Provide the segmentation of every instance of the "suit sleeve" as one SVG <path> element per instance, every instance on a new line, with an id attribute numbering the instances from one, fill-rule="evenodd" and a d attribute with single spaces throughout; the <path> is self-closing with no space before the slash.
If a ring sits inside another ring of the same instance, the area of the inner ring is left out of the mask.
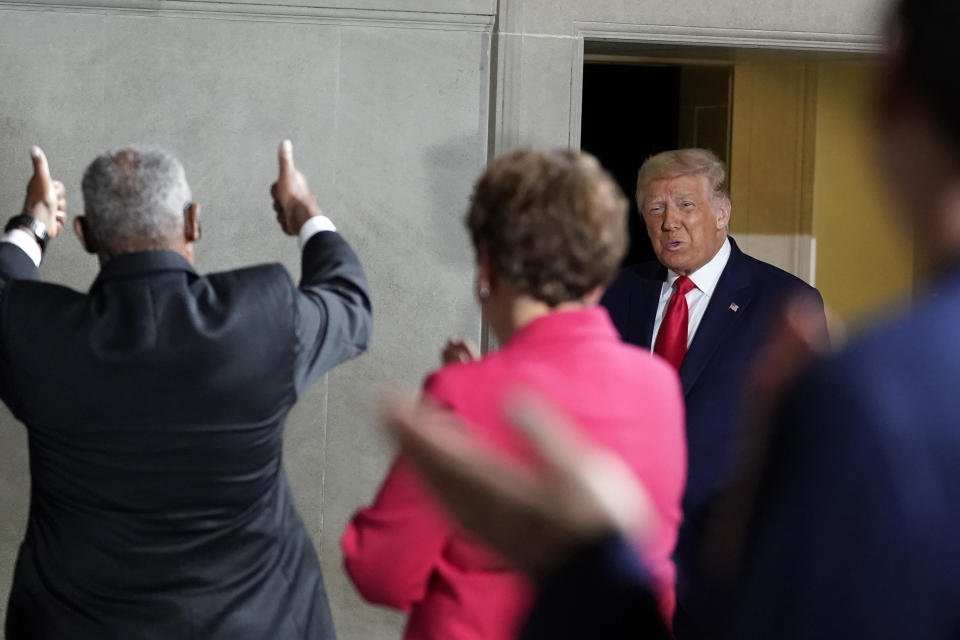
<path id="1" fill-rule="evenodd" d="M 776 638 L 783 640 L 867 638 L 880 639 L 950 637 L 939 624 L 934 610 L 943 594 L 936 592 L 939 568 L 924 538 L 937 527 L 924 524 L 924 497 L 937 492 L 936 483 L 919 491 L 910 486 L 917 474 L 916 460 L 903 455 L 914 436 L 904 432 L 892 439 L 890 426 L 877 421 L 878 402 L 866 388 L 856 388 L 843 375 L 821 367 L 819 376 L 809 378 L 783 408 L 772 440 L 747 538 L 741 588 L 729 638 L 741 640 Z"/>
<path id="2" fill-rule="evenodd" d="M 298 288 L 296 329 L 298 345 L 296 369 L 296 389 L 298 394 L 332 367 L 361 353 L 367 348 L 372 331 L 372 309 L 364 272 L 358 258 L 348 245 L 337 232 L 323 231 L 316 234 L 307 241 L 302 254 L 302 277 Z"/>
<path id="3" fill-rule="evenodd" d="M 606 640 L 668 640 L 672 637 L 664 622 L 657 598 L 653 594 L 653 580 L 643 567 L 629 542 L 619 536 L 612 535 L 583 547 L 540 584 L 536 601 L 523 626 L 520 640 L 580 640 L 584 638 L 602 638 Z"/>
<path id="4" fill-rule="evenodd" d="M 341 540 L 346 570 L 360 594 L 368 601 L 408 612 L 426 595 L 430 579 L 452 532 L 450 521 L 411 468 L 401 459 L 394 463 L 371 506 L 358 510 L 347 526 Z M 435 389 L 432 376 L 426 385 L 426 394 L 440 404 L 446 404 L 442 394 Z"/>
<path id="5" fill-rule="evenodd" d="M 347 526 L 341 541 L 346 570 L 358 591 L 367 601 L 409 612 L 426 594 L 430 578 L 450 534 L 449 526 L 439 507 L 435 505 L 413 470 L 401 460 L 397 460 L 391 469 L 372 505 L 357 511 Z"/>
<path id="6" fill-rule="evenodd" d="M 38 276 L 38 269 L 31 258 L 21 249 L 14 244 L 7 242 L 0 242 L 0 327 L 2 327 L 6 312 L 6 295 L 10 282 L 14 280 L 35 280 Z M 9 381 L 12 374 L 5 349 L 6 340 L 4 335 L 0 335 L 0 395 L 6 403 L 8 399 Z"/>
<path id="7" fill-rule="evenodd" d="M 38 268 L 24 251 L 11 242 L 0 242 L 0 287 L 5 288 L 7 283 L 12 280 L 21 279 L 35 280 L 38 276 Z"/>

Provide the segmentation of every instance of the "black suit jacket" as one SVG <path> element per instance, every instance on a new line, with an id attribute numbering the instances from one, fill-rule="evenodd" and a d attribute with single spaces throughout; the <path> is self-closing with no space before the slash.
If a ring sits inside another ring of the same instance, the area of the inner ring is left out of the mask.
<path id="1" fill-rule="evenodd" d="M 17 561 L 6 621 L 7 640 L 55 638 L 116 638 L 333 639 L 334 633 L 316 553 L 294 505 L 281 460 L 283 421 L 302 390 L 336 364 L 365 350 L 373 324 L 363 270 L 348 244 L 335 232 L 320 232 L 303 249 L 301 282 L 298 288 L 278 263 L 200 277 L 181 255 L 163 250 L 128 254 L 106 262 L 88 294 L 36 280 L 36 267 L 18 247 L 0 243 L 0 394 L 15 416 L 28 427 L 32 484 L 29 522 Z"/>
<path id="2" fill-rule="evenodd" d="M 675 557 L 677 564 L 678 636 L 704 637 L 715 624 L 712 613 L 700 609 L 713 606 L 714 598 L 700 594 L 704 581 L 701 555 L 705 536 L 715 522 L 717 499 L 729 485 L 735 430 L 741 421 L 742 384 L 750 362 L 769 329 L 773 314 L 789 293 L 808 291 L 822 306 L 822 300 L 816 290 L 789 273 L 744 254 L 730 237 L 731 253 L 679 372 L 685 400 L 688 450 L 688 475 L 683 502 L 684 520 L 680 530 Z M 626 342 L 649 349 L 662 285 L 667 275 L 666 268 L 655 262 L 627 267 L 606 292 L 602 302 Z"/>

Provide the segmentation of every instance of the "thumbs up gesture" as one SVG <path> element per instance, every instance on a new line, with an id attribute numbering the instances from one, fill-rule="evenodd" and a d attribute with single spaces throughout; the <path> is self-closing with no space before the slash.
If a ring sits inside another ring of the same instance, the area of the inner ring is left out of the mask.
<path id="1" fill-rule="evenodd" d="M 65 195 L 65 188 L 62 182 L 52 179 L 50 174 L 49 167 L 45 154 L 39 147 L 35 146 L 30 149 L 33 166 L 33 174 L 28 184 L 23 213 L 45 224 L 48 237 L 56 237 L 61 231 L 66 220 L 66 213 L 67 207 Z"/>
<path id="2" fill-rule="evenodd" d="M 294 162 L 292 144 L 289 140 L 283 140 L 278 151 L 279 171 L 279 178 L 271 187 L 271 194 L 273 198 L 273 208 L 277 215 L 277 220 L 285 234 L 294 236 L 298 234 L 303 224 L 311 217 L 322 214 L 314 199 L 306 179 L 303 174 L 296 169 Z"/>

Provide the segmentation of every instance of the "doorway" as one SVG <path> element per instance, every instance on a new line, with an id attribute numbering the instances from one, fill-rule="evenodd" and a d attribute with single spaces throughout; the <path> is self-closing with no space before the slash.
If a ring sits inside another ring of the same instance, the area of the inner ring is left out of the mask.
<path id="1" fill-rule="evenodd" d="M 606 41 L 585 43 L 581 130 L 581 148 L 594 154 L 608 168 L 632 202 L 637 170 L 649 155 L 672 148 L 696 146 L 709 148 L 727 162 L 732 204 L 730 231 L 743 252 L 790 272 L 818 287 L 828 305 L 844 320 L 855 323 L 865 313 L 896 300 L 907 299 L 914 285 L 916 256 L 911 236 L 896 227 L 887 211 L 886 189 L 873 172 L 869 119 L 865 106 L 871 92 L 872 58 L 868 54 L 632 44 Z M 630 228 L 631 247 L 624 265 L 655 259 L 635 202 L 631 203 Z"/>

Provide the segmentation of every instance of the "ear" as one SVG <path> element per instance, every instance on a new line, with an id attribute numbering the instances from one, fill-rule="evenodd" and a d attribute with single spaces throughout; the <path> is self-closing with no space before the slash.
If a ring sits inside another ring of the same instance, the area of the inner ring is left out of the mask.
<path id="1" fill-rule="evenodd" d="M 187 244 L 200 240 L 201 236 L 201 229 L 199 219 L 200 205 L 192 201 L 184 210 L 184 238 Z"/>
<path id="2" fill-rule="evenodd" d="M 86 230 L 86 220 L 85 216 L 74 216 L 73 223 L 74 230 L 79 240 L 85 251 L 91 254 L 96 254 L 98 250 L 92 237 Z"/>
<path id="3" fill-rule="evenodd" d="M 729 224 L 732 206 L 729 198 L 723 197 L 720 201 L 715 204 L 715 210 L 717 214 L 717 229 L 725 229 Z"/>
<path id="4" fill-rule="evenodd" d="M 477 282 L 482 286 L 489 288 L 494 284 L 495 275 L 491 259 L 489 253 L 485 247 L 480 247 L 477 251 Z"/>

